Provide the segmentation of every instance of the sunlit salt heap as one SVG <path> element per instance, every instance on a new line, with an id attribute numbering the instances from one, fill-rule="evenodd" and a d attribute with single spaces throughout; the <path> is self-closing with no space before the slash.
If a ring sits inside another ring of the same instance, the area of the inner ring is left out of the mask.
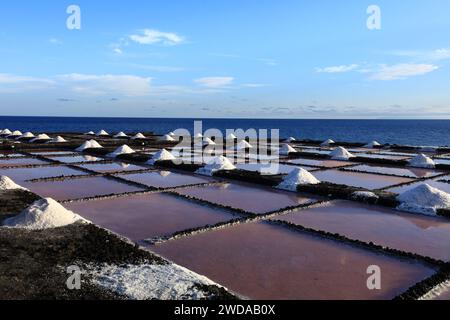
<path id="1" fill-rule="evenodd" d="M 35 136 L 34 134 L 30 132 L 27 132 L 18 137 L 18 139 L 29 138 L 34 138 Z"/>
<path id="2" fill-rule="evenodd" d="M 22 136 L 22 132 L 17 130 L 13 132 L 9 135 L 12 137 L 18 137 Z"/>
<path id="3" fill-rule="evenodd" d="M 98 136 L 109 136 L 109 132 L 108 134 L 105 130 L 101 130 L 95 134 Z"/>
<path id="4" fill-rule="evenodd" d="M 289 155 L 291 153 L 295 153 L 298 151 L 293 148 L 293 147 L 288 144 L 285 144 L 281 146 L 279 153 L 281 155 Z"/>
<path id="5" fill-rule="evenodd" d="M 293 137 L 290 137 L 285 140 L 285 141 L 289 143 L 294 142 L 297 140 Z"/>
<path id="6" fill-rule="evenodd" d="M 15 183 L 13 180 L 6 176 L 0 176 L 0 191 L 11 190 L 28 190 Z"/>
<path id="7" fill-rule="evenodd" d="M 112 157 L 114 158 L 120 155 L 126 154 L 130 154 L 135 153 L 135 151 L 127 145 L 122 145 L 113 152 L 108 154 L 107 153 L 107 157 Z"/>
<path id="8" fill-rule="evenodd" d="M 90 132 L 85 133 L 85 135 L 94 135 L 96 134 L 92 131 L 88 131 Z"/>
<path id="9" fill-rule="evenodd" d="M 236 150 L 241 150 L 250 149 L 254 147 L 250 144 L 250 143 L 245 140 L 241 140 L 238 144 L 237 142 Z"/>
<path id="10" fill-rule="evenodd" d="M 407 191 L 399 195 L 397 199 L 401 204 L 396 208 L 403 211 L 405 211 L 430 215 L 436 215 L 437 209 L 446 209 L 450 208 L 450 194 L 447 193 L 436 188 L 434 188 L 427 184 L 421 184 L 415 188 Z"/>
<path id="11" fill-rule="evenodd" d="M 199 174 L 210 176 L 212 176 L 215 172 L 220 171 L 228 171 L 235 170 L 236 168 L 231 161 L 227 158 L 223 156 L 219 156 L 214 158 L 205 166 L 197 170 L 196 173 Z"/>
<path id="12" fill-rule="evenodd" d="M 342 147 L 339 147 L 335 149 L 330 153 L 331 159 L 335 160 L 339 160 L 344 161 L 348 160 L 351 158 L 355 157 L 354 155 L 349 152 L 349 151 Z"/>
<path id="13" fill-rule="evenodd" d="M 412 167 L 423 168 L 434 168 L 435 166 L 435 162 L 430 158 L 423 154 L 420 154 L 418 155 L 409 161 L 408 165 Z"/>
<path id="14" fill-rule="evenodd" d="M 159 140 L 161 141 L 170 142 L 176 141 L 172 136 L 168 135 L 166 135 L 162 136 Z"/>
<path id="15" fill-rule="evenodd" d="M 336 141 L 334 141 L 330 139 L 329 139 L 325 141 L 319 146 L 325 147 L 329 146 L 336 143 L 334 142 Z"/>
<path id="16" fill-rule="evenodd" d="M 52 139 L 52 141 L 50 142 L 55 143 L 62 143 L 67 142 L 67 140 L 60 136 L 55 137 L 57 138 Z"/>
<path id="17" fill-rule="evenodd" d="M 0 134 L 1 135 L 10 135 L 13 133 L 8 129 L 4 129 Z"/>
<path id="18" fill-rule="evenodd" d="M 290 172 L 277 187 L 279 189 L 291 191 L 297 191 L 297 187 L 300 185 L 311 185 L 320 184 L 321 182 L 312 174 L 306 170 L 302 168 L 297 168 Z"/>
<path id="19" fill-rule="evenodd" d="M 52 138 L 48 136 L 48 135 L 44 133 L 45 134 L 40 134 L 33 139 L 29 141 L 32 142 L 33 142 L 45 140 L 51 140 Z"/>
<path id="20" fill-rule="evenodd" d="M 201 139 L 199 138 L 203 138 L 203 135 L 200 133 L 198 133 L 194 135 L 194 138 Z"/>
<path id="21" fill-rule="evenodd" d="M 381 144 L 380 143 L 376 141 L 373 141 L 369 143 L 364 146 L 366 148 L 373 148 L 381 146 Z"/>
<path id="22" fill-rule="evenodd" d="M 211 138 L 207 137 L 205 139 L 204 137 L 203 144 L 204 146 L 209 145 L 216 145 L 216 144 Z"/>
<path id="23" fill-rule="evenodd" d="M 232 133 L 231 133 L 227 135 L 226 139 L 228 140 L 232 140 L 237 139 L 237 136 Z"/>
<path id="24" fill-rule="evenodd" d="M 159 161 L 172 161 L 176 159 L 176 157 L 170 152 L 165 149 L 162 149 L 153 155 L 152 159 L 151 159 L 146 163 L 152 165 Z"/>
<path id="25" fill-rule="evenodd" d="M 93 140 L 89 140 L 84 143 L 80 147 L 75 150 L 78 151 L 83 151 L 87 149 L 96 148 L 103 148 L 97 141 Z"/>
<path id="26" fill-rule="evenodd" d="M 142 133 L 138 133 L 132 137 L 132 140 L 142 139 L 146 139 L 146 138 Z"/>
<path id="27" fill-rule="evenodd" d="M 29 207 L 22 211 L 18 216 L 7 219 L 4 223 L 4 226 L 15 228 L 21 228 L 33 230 L 40 230 L 66 226 L 78 222 L 88 222 L 78 215 L 68 210 L 56 201 L 50 198 L 45 199 L 42 199 L 35 202 Z"/>
<path id="28" fill-rule="evenodd" d="M 121 131 L 122 132 L 120 132 L 115 135 L 114 134 L 114 138 L 128 138 L 128 135 Z"/>

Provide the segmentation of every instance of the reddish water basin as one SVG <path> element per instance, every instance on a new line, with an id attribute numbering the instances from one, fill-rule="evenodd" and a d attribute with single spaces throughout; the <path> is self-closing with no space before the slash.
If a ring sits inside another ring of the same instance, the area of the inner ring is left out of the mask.
<path id="1" fill-rule="evenodd" d="M 431 275 L 435 270 L 418 263 L 400 260 L 347 245 L 261 222 L 244 224 L 163 243 L 152 248 L 152 250 L 177 263 L 206 276 L 232 290 L 252 299 L 390 299 L 401 293 L 416 283 Z M 382 269 L 381 290 L 367 290 L 367 268 L 372 265 L 378 265 Z"/>
<path id="2" fill-rule="evenodd" d="M 348 172 L 336 170 L 327 170 L 325 171 L 318 171 L 314 173 L 315 177 L 321 181 L 344 185 L 369 189 L 373 190 L 408 182 L 413 181 L 412 179 L 399 177 L 393 177 L 374 174 L 364 173 Z"/>
<path id="3" fill-rule="evenodd" d="M 359 157 L 375 159 L 379 159 L 398 160 L 404 160 L 412 158 L 410 157 L 412 156 L 393 155 L 386 154 L 368 153 L 360 153 L 356 155 Z"/>
<path id="4" fill-rule="evenodd" d="M 319 160 L 307 159 L 300 158 L 296 159 L 288 160 L 287 162 L 294 164 L 301 165 L 314 166 L 328 168 L 337 168 L 347 166 L 354 164 L 354 163 L 346 161 L 324 160 Z"/>
<path id="5" fill-rule="evenodd" d="M 191 175 L 183 174 L 167 171 L 157 171 L 153 172 L 149 172 L 134 174 L 122 174 L 117 176 L 127 180 L 137 182 L 149 186 L 159 188 L 168 188 L 181 186 L 198 184 L 207 183 L 215 181 L 214 179 L 207 177 L 200 176 L 196 175 Z"/>
<path id="6" fill-rule="evenodd" d="M 422 178 L 433 177 L 443 173 L 438 171 L 428 169 L 414 168 L 410 167 L 406 168 L 400 168 L 383 166 L 365 165 L 359 165 L 354 167 L 349 168 L 345 168 L 342 170 L 353 170 L 361 172 L 374 173 L 386 174 L 400 176 L 415 178 Z"/>
<path id="7" fill-rule="evenodd" d="M 79 167 L 101 173 L 121 172 L 124 171 L 135 171 L 140 170 L 147 169 L 146 167 L 129 164 L 124 163 L 120 162 L 112 162 L 114 163 L 84 164 L 79 165 Z"/>
<path id="8" fill-rule="evenodd" d="M 30 154 L 42 156 L 74 156 L 79 154 L 74 152 L 68 151 L 53 151 L 49 150 L 51 151 L 34 151 L 30 152 Z"/>
<path id="9" fill-rule="evenodd" d="M 69 179 L 61 181 L 43 182 L 36 182 L 28 185 L 27 187 L 33 192 L 43 197 L 50 197 L 58 201 L 106 195 L 138 191 L 144 190 L 124 183 L 118 182 L 114 180 L 103 177 L 88 177 L 90 178 L 73 179 Z"/>
<path id="10" fill-rule="evenodd" d="M 151 195 L 134 196 L 112 199 L 70 203 L 64 205 L 69 209 L 79 214 L 85 218 L 99 225 L 126 237 L 134 241 L 139 241 L 154 237 L 169 236 L 178 231 L 215 224 L 236 218 L 237 217 L 224 210 L 215 209 L 171 196 L 163 194 L 149 194 Z"/>
<path id="11" fill-rule="evenodd" d="M 60 166 L 47 166 L 31 168 L 18 168 L 4 169 L 0 169 L 0 175 L 4 175 L 10 177 L 14 181 L 22 185 L 24 181 L 34 179 L 43 178 L 58 177 L 65 176 L 82 175 L 86 175 L 87 173 L 77 170 L 62 165 Z"/>
<path id="12" fill-rule="evenodd" d="M 450 220 L 443 218 L 438 218 L 405 213 L 381 207 L 361 204 L 348 201 L 333 201 L 325 204 L 321 204 L 316 207 L 298 211 L 291 214 L 278 217 L 275 219 L 289 222 L 306 227 L 340 234 L 349 238 L 373 243 L 446 261 L 450 261 Z"/>
<path id="13" fill-rule="evenodd" d="M 86 155 L 80 156 L 82 155 L 78 156 L 65 156 L 51 157 L 47 157 L 52 160 L 57 161 L 64 163 L 75 163 L 92 162 L 104 160 L 101 158 L 96 157 L 92 156 Z"/>
<path id="14" fill-rule="evenodd" d="M 438 158 L 434 159 L 434 162 L 437 164 L 446 165 L 450 165 L 450 159 L 444 158 Z"/>
<path id="15" fill-rule="evenodd" d="M 238 164 L 236 167 L 239 169 L 247 171 L 258 172 L 264 175 L 269 175 L 288 174 L 299 167 L 298 166 L 282 164 L 272 163 L 247 163 L 245 164 Z M 316 168 L 306 166 L 301 166 L 306 170 L 310 171 L 318 169 Z"/>
<path id="16" fill-rule="evenodd" d="M 257 186 L 238 183 L 230 183 L 217 186 L 197 187 L 178 190 L 177 192 L 181 194 L 191 196 L 211 202 L 259 214 L 273 211 L 292 206 L 317 202 L 317 197 L 295 193 L 276 190 Z"/>
<path id="17" fill-rule="evenodd" d="M 22 157 L 24 158 L 14 158 L 12 159 L 0 158 L 0 168 L 4 167 L 17 166 L 38 165 L 50 164 L 48 162 L 34 158 L 28 158 Z"/>
<path id="18" fill-rule="evenodd" d="M 450 183 L 442 182 L 439 181 L 442 180 L 449 180 L 450 176 L 447 176 L 439 178 L 422 181 L 415 183 L 398 187 L 389 189 L 387 191 L 399 194 L 417 187 L 418 186 L 425 183 L 433 187 L 448 193 L 450 193 Z"/>

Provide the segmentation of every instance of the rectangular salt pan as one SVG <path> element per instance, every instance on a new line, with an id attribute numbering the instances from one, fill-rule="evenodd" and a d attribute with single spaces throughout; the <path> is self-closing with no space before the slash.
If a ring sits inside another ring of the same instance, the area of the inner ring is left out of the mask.
<path id="1" fill-rule="evenodd" d="M 411 286 L 433 274 L 435 270 L 416 262 L 400 260 L 393 257 L 375 253 L 330 240 L 288 230 L 288 229 L 263 223 L 249 223 L 179 239 L 155 246 L 151 250 L 179 264 L 205 276 L 250 299 L 391 299 L 405 291 Z M 368 290 L 367 285 L 367 268 L 372 265 L 378 265 L 382 271 L 381 290 Z"/>
<path id="2" fill-rule="evenodd" d="M 158 188 L 168 188 L 181 186 L 207 183 L 216 181 L 214 179 L 197 175 L 182 174 L 169 171 L 156 171 L 152 172 L 148 172 L 135 174 L 126 174 L 116 175 L 119 177 L 131 181 L 143 184 L 147 186 Z"/>

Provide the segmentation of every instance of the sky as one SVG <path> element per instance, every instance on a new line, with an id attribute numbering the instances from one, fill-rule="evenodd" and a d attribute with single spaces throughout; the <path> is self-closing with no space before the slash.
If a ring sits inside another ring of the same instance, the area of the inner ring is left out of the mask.
<path id="1" fill-rule="evenodd" d="M 0 115 L 145 117 L 250 118 L 429 118 L 450 119 L 450 2 L 446 0 L 411 0 L 407 1 L 377 0 L 350 0 L 344 1 L 322 0 L 210 0 L 115 0 L 57 0 L 2 0 L 0 6 Z M 80 9 L 80 19 L 73 20 L 72 11 L 66 11 L 73 4 Z M 368 28 L 368 21 L 379 22 L 379 29 Z M 378 17 L 367 8 L 373 5 L 380 9 Z M 67 28 L 67 19 L 72 27 L 79 21 L 80 29 Z"/>

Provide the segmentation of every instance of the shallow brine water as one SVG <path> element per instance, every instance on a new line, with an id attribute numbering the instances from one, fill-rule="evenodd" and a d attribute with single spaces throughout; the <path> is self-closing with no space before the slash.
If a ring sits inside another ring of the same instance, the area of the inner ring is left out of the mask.
<path id="1" fill-rule="evenodd" d="M 48 162 L 34 158 L 16 158 L 12 159 L 0 158 L 0 168 L 5 167 L 34 165 L 40 165 L 49 164 L 49 162 Z"/>
<path id="2" fill-rule="evenodd" d="M 0 175 L 4 175 L 7 176 L 17 183 L 22 184 L 24 181 L 34 179 L 67 176 L 84 175 L 88 174 L 80 170 L 76 170 L 62 165 L 60 166 L 47 166 L 32 168 L 18 168 L 4 169 L 0 169 Z"/>
<path id="3" fill-rule="evenodd" d="M 373 173 L 387 174 L 392 175 L 402 176 L 414 178 L 424 178 L 433 177 L 443 173 L 438 171 L 429 169 L 413 168 L 412 167 L 406 168 L 391 167 L 370 165 L 359 165 L 354 167 L 346 168 L 342 170 L 353 170 L 362 172 Z"/>
<path id="4" fill-rule="evenodd" d="M 333 241 L 291 231 L 284 228 L 263 223 L 244 224 L 163 243 L 152 248 L 152 250 L 179 264 L 206 276 L 232 290 L 252 299 L 391 299 L 416 283 L 431 275 L 435 271 L 418 263 L 408 262 L 356 248 Z M 383 273 L 381 290 L 368 290 L 366 283 L 368 277 L 366 272 L 369 265 L 379 265 Z"/>
<path id="5" fill-rule="evenodd" d="M 121 174 L 117 176 L 127 180 L 143 184 L 147 186 L 159 188 L 168 188 L 189 185 L 199 184 L 212 182 L 216 181 L 212 178 L 195 175 L 182 174 L 168 171 L 155 171 L 153 172 L 149 172 L 134 174 Z"/>
<path id="6" fill-rule="evenodd" d="M 141 170 L 148 169 L 147 167 L 134 165 L 125 163 L 123 162 L 113 162 L 115 163 L 84 164 L 80 164 L 79 167 L 83 168 L 97 172 L 104 173 L 118 172 L 125 171 L 136 171 Z"/>
<path id="7" fill-rule="evenodd" d="M 215 209 L 172 196 L 163 194 L 148 194 L 150 195 L 133 196 L 110 199 L 80 202 L 65 204 L 65 207 L 79 214 L 85 218 L 101 226 L 113 231 L 134 241 L 141 241 L 146 239 L 155 237 L 168 236 L 178 231 L 214 224 L 234 219 L 237 217 L 224 210 L 219 209 Z"/>
<path id="8" fill-rule="evenodd" d="M 319 205 L 316 207 L 298 211 L 293 213 L 275 218 L 275 219 L 289 222 L 306 227 L 343 235 L 349 238 L 363 241 L 367 243 L 371 242 L 381 245 L 446 261 L 450 261 L 450 220 L 443 218 L 437 218 L 400 212 L 382 207 L 361 204 L 341 200 Z"/>

